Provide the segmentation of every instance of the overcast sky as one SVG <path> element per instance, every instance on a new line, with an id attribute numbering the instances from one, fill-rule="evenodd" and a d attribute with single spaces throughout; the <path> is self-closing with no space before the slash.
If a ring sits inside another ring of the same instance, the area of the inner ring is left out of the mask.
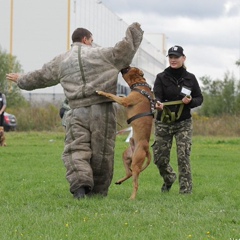
<path id="1" fill-rule="evenodd" d="M 135 0 L 94 0 L 101 2 L 124 21 L 128 24 L 136 21 L 140 23 L 145 33 L 164 33 L 167 38 L 167 49 L 174 45 L 180 45 L 184 48 L 187 59 L 185 63 L 189 72 L 194 73 L 198 79 L 203 76 L 209 76 L 213 79 L 223 79 L 225 73 L 229 72 L 235 76 L 239 81 L 240 77 L 240 68 L 235 63 L 240 57 L 240 0 L 203 0 L 199 1 L 189 0 L 149 0 L 145 1 Z M 14 35 L 13 54 L 17 56 L 21 61 L 24 71 L 34 70 L 38 68 L 58 54 L 66 50 L 66 38 L 67 32 L 65 23 L 67 22 L 67 0 L 58 1 L 40 0 L 16 0 L 14 3 Z M 0 0 L 0 46 L 4 49 L 9 50 L 10 0 Z M 36 44 L 32 41 L 28 40 L 36 37 L 38 43 L 37 54 L 32 57 L 33 53 L 36 53 Z M 48 12 L 43 12 L 44 6 L 47 6 Z M 94 20 L 94 15 L 90 14 L 89 19 Z M 58 87 L 53 87 L 53 92 L 58 91 Z M 30 11 L 25 10 L 27 5 L 30 10 Z M 54 39 L 59 39 L 56 44 Z"/>
<path id="2" fill-rule="evenodd" d="M 237 79 L 240 79 L 240 68 L 236 66 L 235 62 L 240 58 L 240 0 L 203 0 L 199 1 L 187 0 L 149 0 L 145 1 L 133 0 L 102 0 L 102 3 L 117 14 L 128 24 L 137 21 L 142 25 L 143 30 L 147 33 L 162 33 L 166 34 L 167 40 L 167 49 L 174 45 L 180 45 L 184 48 L 187 58 L 186 65 L 189 71 L 195 74 L 198 78 L 207 75 L 214 79 L 218 78 L 223 79 L 224 75 L 227 71 L 234 74 Z"/>

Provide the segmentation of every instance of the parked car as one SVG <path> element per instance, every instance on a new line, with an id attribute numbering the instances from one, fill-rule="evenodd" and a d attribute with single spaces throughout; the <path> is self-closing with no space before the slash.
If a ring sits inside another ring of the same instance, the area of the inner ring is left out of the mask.
<path id="1" fill-rule="evenodd" d="M 12 114 L 10 114 L 6 112 L 4 114 L 4 121 L 3 125 L 4 127 L 4 131 L 15 131 L 17 126 L 17 124 L 16 117 Z"/>

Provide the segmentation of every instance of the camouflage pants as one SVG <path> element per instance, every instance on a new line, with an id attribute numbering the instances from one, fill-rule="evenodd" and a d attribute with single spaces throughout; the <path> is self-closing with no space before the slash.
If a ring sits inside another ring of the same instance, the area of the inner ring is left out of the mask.
<path id="1" fill-rule="evenodd" d="M 174 136 L 176 140 L 177 154 L 179 181 L 180 193 L 191 193 L 192 189 L 192 179 L 190 163 L 190 156 L 192 141 L 191 143 L 192 133 L 192 119 L 188 119 L 183 121 L 170 124 L 165 124 L 158 121 L 155 122 L 155 141 L 152 147 L 153 147 L 154 162 L 158 168 L 161 175 L 163 179 L 165 184 L 170 185 L 176 180 L 176 174 L 170 164 L 170 153 Z"/>
<path id="2" fill-rule="evenodd" d="M 80 187 L 85 187 L 89 195 L 94 194 L 100 194 L 104 196 L 108 195 L 108 189 L 111 183 L 113 175 L 114 153 L 116 130 L 116 119 L 114 105 L 111 103 L 103 103 L 100 104 L 69 110 L 66 117 L 66 131 L 65 146 L 62 158 L 67 171 L 66 172 L 66 177 L 70 185 L 70 192 L 73 193 Z"/>

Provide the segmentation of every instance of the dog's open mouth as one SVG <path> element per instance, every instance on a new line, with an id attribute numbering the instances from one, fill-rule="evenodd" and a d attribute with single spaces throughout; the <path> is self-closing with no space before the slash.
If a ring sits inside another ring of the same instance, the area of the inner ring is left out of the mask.
<path id="1" fill-rule="evenodd" d="M 130 69 L 132 67 L 129 66 L 121 70 L 122 75 L 126 74 Z"/>

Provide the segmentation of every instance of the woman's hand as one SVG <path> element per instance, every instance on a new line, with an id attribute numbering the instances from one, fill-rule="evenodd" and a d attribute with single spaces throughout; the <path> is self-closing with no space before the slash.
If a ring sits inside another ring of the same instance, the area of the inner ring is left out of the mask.
<path id="1" fill-rule="evenodd" d="M 185 104 L 189 104 L 191 102 L 192 98 L 191 96 L 185 96 L 182 100 L 183 103 Z"/>
<path id="2" fill-rule="evenodd" d="M 155 105 L 155 108 L 158 110 L 162 111 L 164 106 L 164 104 L 159 101 L 157 101 Z"/>

